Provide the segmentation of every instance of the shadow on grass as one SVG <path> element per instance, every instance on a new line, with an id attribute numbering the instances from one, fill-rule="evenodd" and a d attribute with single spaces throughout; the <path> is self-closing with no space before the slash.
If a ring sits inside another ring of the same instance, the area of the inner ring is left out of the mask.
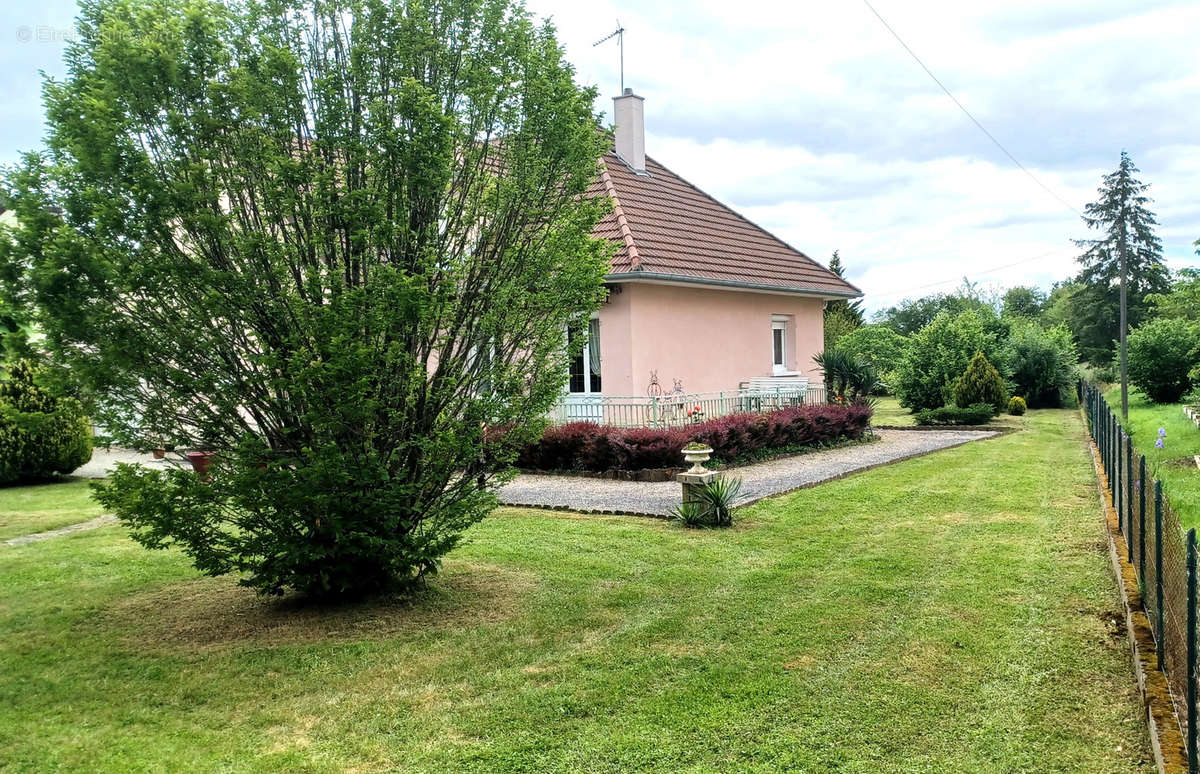
<path id="1" fill-rule="evenodd" d="M 408 597 L 385 596 L 340 604 L 314 602 L 297 597 L 261 597 L 231 576 L 198 578 L 151 589 L 122 598 L 97 614 L 96 625 L 121 634 L 128 644 L 144 650 L 215 650 L 238 647 L 267 647 L 347 639 L 376 639 L 433 629 L 456 629 L 503 621 L 515 616 L 534 581 L 515 570 L 487 564 L 447 561 L 441 573 L 429 580 L 424 589 Z"/>

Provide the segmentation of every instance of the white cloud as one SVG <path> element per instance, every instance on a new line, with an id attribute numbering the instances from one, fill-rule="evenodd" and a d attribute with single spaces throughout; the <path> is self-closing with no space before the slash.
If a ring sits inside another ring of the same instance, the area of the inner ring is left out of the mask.
<path id="1" fill-rule="evenodd" d="M 905 296 L 953 289 L 965 275 L 986 285 L 1049 284 L 1077 271 L 1071 239 L 1088 236 L 1080 219 L 1014 166 L 944 95 L 862 3 L 811 4 L 758 1 L 637 4 L 608 1 L 577 5 L 533 0 L 533 11 L 553 14 L 569 56 L 578 65 L 581 81 L 601 85 L 598 109 L 608 112 L 618 79 L 616 43 L 591 46 L 620 20 L 626 28 L 626 83 L 645 96 L 649 155 L 820 261 L 837 247 L 872 309 L 893 304 Z M 1079 210 L 1093 198 L 1102 175 L 1114 168 L 1121 148 L 1128 148 L 1152 186 L 1168 261 L 1177 267 L 1194 261 L 1191 242 L 1200 236 L 1200 206 L 1192 194 L 1200 160 L 1191 107 L 1200 95 L 1200 67 L 1194 53 L 1194 30 L 1200 27 L 1200 8 L 1188 3 L 1058 2 L 1031 0 L 1001 4 L 875 0 L 874 5 L 947 86 L 1044 184 Z"/>
<path id="2" fill-rule="evenodd" d="M 987 281 L 1046 284 L 1074 273 L 1072 238 L 1087 236 L 1080 219 L 1016 169 L 955 107 L 861 2 L 833 3 L 707 0 L 662 2 L 529 0 L 531 12 L 552 16 L 581 83 L 600 85 L 597 109 L 609 112 L 618 83 L 616 42 L 592 46 L 621 20 L 626 32 L 626 82 L 646 97 L 649 154 L 820 261 L 838 247 L 871 309 L 893 304 L 911 289 L 914 294 L 954 288 L 964 274 Z M 1079 210 L 1093 197 L 1101 176 L 1115 166 L 1121 148 L 1129 149 L 1151 186 L 1168 260 L 1176 268 L 1196 260 L 1191 242 L 1200 236 L 1200 203 L 1194 198 L 1200 155 L 1193 108 L 1200 98 L 1200 58 L 1195 57 L 1195 30 L 1200 28 L 1200 8 L 1190 1 L 1014 0 L 1003 3 L 964 3 L 959 0 L 871 1 L 946 85 L 1036 176 Z M 47 0 L 36 8 L 0 7 L 0 160 L 12 161 L 17 149 L 33 148 L 42 131 L 38 68 L 61 74 L 61 45 L 17 42 L 18 26 L 69 26 L 74 0 Z"/>

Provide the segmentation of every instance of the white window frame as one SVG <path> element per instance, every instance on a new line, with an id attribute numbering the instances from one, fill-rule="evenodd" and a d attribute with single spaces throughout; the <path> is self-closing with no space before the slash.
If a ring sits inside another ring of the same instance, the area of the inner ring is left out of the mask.
<path id="1" fill-rule="evenodd" d="M 787 366 L 788 352 L 788 328 L 789 320 L 786 316 L 772 315 L 771 347 L 772 355 L 772 374 L 778 376 L 792 373 Z M 779 356 L 783 362 L 776 361 L 776 354 L 775 339 L 777 330 L 780 339 Z"/>
<path id="2" fill-rule="evenodd" d="M 603 391 L 603 383 L 600 392 L 593 392 L 591 388 L 591 378 L 590 349 L 589 342 L 585 340 L 582 351 L 584 390 L 577 392 L 571 390 L 569 380 L 566 388 L 568 396 L 602 395 Z M 590 335 L 590 320 L 599 320 L 599 314 L 591 314 L 588 324 L 582 327 L 585 336 Z M 568 341 L 569 333 L 564 332 L 564 342 Z M 603 376 L 601 373 L 601 380 Z"/>

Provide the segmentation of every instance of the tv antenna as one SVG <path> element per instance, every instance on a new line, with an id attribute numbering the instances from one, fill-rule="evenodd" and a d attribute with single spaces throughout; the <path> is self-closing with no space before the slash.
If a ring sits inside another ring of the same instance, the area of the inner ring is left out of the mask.
<path id="1" fill-rule="evenodd" d="M 594 43 L 592 47 L 597 47 L 615 37 L 617 37 L 620 54 L 620 93 L 624 95 L 624 80 L 623 76 L 624 72 L 623 61 L 623 37 L 624 29 L 618 19 L 616 23 L 617 27 L 616 30 Z"/>

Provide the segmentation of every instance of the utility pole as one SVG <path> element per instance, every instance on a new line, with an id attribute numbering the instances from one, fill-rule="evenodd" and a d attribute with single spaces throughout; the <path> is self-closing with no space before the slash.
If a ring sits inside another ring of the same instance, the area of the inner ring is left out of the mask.
<path id="1" fill-rule="evenodd" d="M 1119 346 L 1122 418 L 1128 422 L 1128 386 L 1127 363 L 1127 344 L 1126 340 L 1127 328 L 1127 241 L 1124 221 L 1122 219 L 1119 244 L 1120 257 L 1120 325 Z"/>

